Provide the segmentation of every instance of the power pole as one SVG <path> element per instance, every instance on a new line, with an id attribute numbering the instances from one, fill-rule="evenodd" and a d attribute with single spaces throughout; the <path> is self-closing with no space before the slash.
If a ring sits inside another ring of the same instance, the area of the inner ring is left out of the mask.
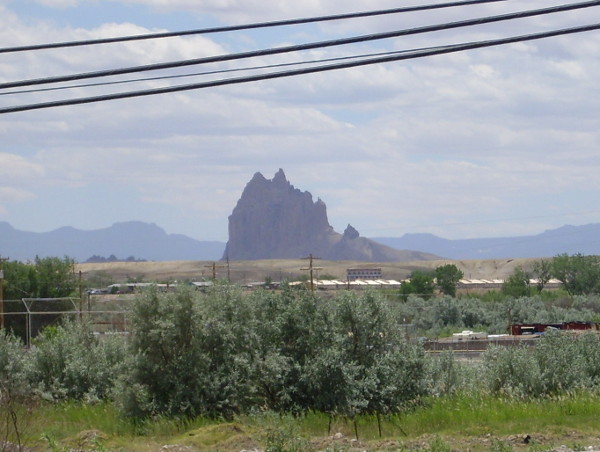
<path id="1" fill-rule="evenodd" d="M 4 329 L 4 294 L 3 292 L 4 278 L 3 263 L 9 259 L 7 258 L 2 258 L 0 255 L 0 329 Z"/>
<path id="2" fill-rule="evenodd" d="M 225 268 L 225 266 L 221 265 L 216 265 L 216 262 L 214 262 L 210 265 L 205 265 L 205 267 L 213 269 L 212 270 L 212 278 L 213 282 L 216 281 L 216 269 L 219 268 Z"/>
<path id="3" fill-rule="evenodd" d="M 307 270 L 309 271 L 310 283 L 310 288 L 314 293 L 315 287 L 314 276 L 314 272 L 315 272 L 322 269 L 322 267 L 314 267 L 313 262 L 313 260 L 320 259 L 320 258 L 315 257 L 311 254 L 309 254 L 309 256 L 302 259 L 309 260 L 309 266 L 306 268 L 301 268 L 301 270 Z"/>
<path id="4" fill-rule="evenodd" d="M 227 277 L 228 283 L 231 283 L 230 264 L 229 258 L 227 253 L 226 261 L 227 265 Z"/>
<path id="5" fill-rule="evenodd" d="M 78 275 L 79 296 L 79 318 L 80 322 L 82 320 L 83 304 L 83 295 L 82 276 L 82 272 L 80 269 Z"/>

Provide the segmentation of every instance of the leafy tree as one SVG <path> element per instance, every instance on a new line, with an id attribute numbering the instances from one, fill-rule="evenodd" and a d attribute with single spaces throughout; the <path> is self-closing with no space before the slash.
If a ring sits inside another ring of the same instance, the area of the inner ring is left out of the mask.
<path id="1" fill-rule="evenodd" d="M 25 297 L 34 297 L 37 292 L 37 277 L 34 265 L 26 264 L 16 261 L 9 261 L 4 263 L 4 300 L 19 300 Z"/>
<path id="2" fill-rule="evenodd" d="M 62 258 L 50 257 L 43 258 L 37 257 L 33 263 L 24 263 L 16 261 L 12 261 L 4 263 L 4 277 L 5 281 L 4 296 L 5 300 L 19 300 L 23 298 L 56 298 L 69 296 L 74 292 L 77 286 L 77 281 L 73 270 L 74 260 L 67 257 Z"/>
<path id="3" fill-rule="evenodd" d="M 562 254 L 553 258 L 552 263 L 552 272 L 555 277 L 560 280 L 565 290 L 571 295 L 600 293 L 600 256 L 576 254 L 570 256 L 566 254 Z"/>
<path id="4" fill-rule="evenodd" d="M 400 290 L 400 292 L 406 302 L 409 294 L 413 294 L 424 299 L 429 299 L 434 293 L 435 289 L 434 274 L 417 270 L 411 273 L 408 280 L 402 283 Z"/>
<path id="5" fill-rule="evenodd" d="M 399 291 L 400 295 L 400 297 L 404 302 L 408 301 L 409 297 L 409 295 L 413 294 L 415 291 L 412 285 L 410 280 L 403 280 L 401 284 Z"/>
<path id="6" fill-rule="evenodd" d="M 45 298 L 56 298 L 69 296 L 74 292 L 77 286 L 77 282 L 74 270 L 74 260 L 70 258 L 66 257 L 62 259 L 55 257 L 48 257 L 44 258 L 36 257 L 35 262 L 35 270 L 37 285 L 37 291 L 34 297 Z"/>
<path id="7" fill-rule="evenodd" d="M 538 292 L 541 292 L 553 276 L 553 266 L 552 261 L 548 260 L 540 260 L 535 262 L 532 271 L 532 275 L 537 281 L 536 285 Z"/>
<path id="8" fill-rule="evenodd" d="M 453 297 L 456 296 L 456 290 L 458 282 L 464 277 L 464 273 L 453 264 L 446 264 L 435 269 L 435 277 L 438 288 L 442 293 Z"/>
<path id="9" fill-rule="evenodd" d="M 5 285 L 4 290 L 4 299 L 9 301 L 4 303 L 4 312 L 16 314 L 5 316 L 5 327 L 20 337 L 23 341 L 27 341 L 27 329 L 31 326 L 29 333 L 33 336 L 48 323 L 56 321 L 61 315 L 55 314 L 49 314 L 45 316 L 34 316 L 28 326 L 25 315 L 16 315 L 27 311 L 20 300 L 24 298 L 60 298 L 69 296 L 76 290 L 77 282 L 73 269 L 74 261 L 67 257 L 62 259 L 54 257 L 41 258 L 37 257 L 33 263 L 24 263 L 16 261 L 11 261 L 4 264 Z M 67 311 L 72 309 L 71 302 L 64 300 L 56 300 L 52 302 L 36 302 L 35 311 Z"/>
<path id="10" fill-rule="evenodd" d="M 515 298 L 529 296 L 531 291 L 530 288 L 530 275 L 524 271 L 521 267 L 517 267 L 510 276 L 506 279 L 502 285 L 501 290 L 504 295 L 515 297 Z"/>

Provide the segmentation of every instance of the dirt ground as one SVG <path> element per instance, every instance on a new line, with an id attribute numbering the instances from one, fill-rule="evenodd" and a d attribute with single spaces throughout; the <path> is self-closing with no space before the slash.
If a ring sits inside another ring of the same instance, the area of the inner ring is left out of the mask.
<path id="1" fill-rule="evenodd" d="M 88 279 L 94 276 L 110 280 L 114 283 L 131 281 L 150 282 L 198 281 L 210 279 L 215 275 L 217 279 L 228 279 L 238 284 L 263 281 L 268 278 L 274 281 L 291 280 L 307 274 L 308 261 L 300 259 L 294 260 L 269 260 L 219 262 L 197 261 L 131 262 L 97 263 L 84 263 L 76 265 L 76 271 L 81 271 L 84 278 Z M 338 279 L 345 279 L 347 268 L 381 268 L 384 279 L 403 280 L 413 271 L 432 269 L 448 263 L 454 264 L 463 271 L 465 279 L 502 279 L 511 274 L 516 267 L 529 268 L 535 260 L 531 259 L 498 259 L 496 260 L 465 260 L 455 261 L 447 260 L 383 263 L 367 263 L 363 262 L 315 260 L 313 266 L 318 268 L 317 276 L 333 276 Z"/>

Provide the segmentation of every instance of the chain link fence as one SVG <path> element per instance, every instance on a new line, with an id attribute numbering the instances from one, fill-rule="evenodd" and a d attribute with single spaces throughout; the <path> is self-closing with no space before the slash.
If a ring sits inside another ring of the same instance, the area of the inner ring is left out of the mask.
<path id="1" fill-rule="evenodd" d="M 88 321 L 96 334 L 128 334 L 128 312 L 122 304 L 115 303 L 111 300 L 104 300 L 100 297 L 93 297 L 88 295 L 87 300 L 76 298 L 24 298 L 20 300 L 4 300 L 3 319 L 4 328 L 22 339 L 24 343 L 30 346 L 37 335 L 46 328 L 50 326 L 58 326 L 64 319 Z"/>

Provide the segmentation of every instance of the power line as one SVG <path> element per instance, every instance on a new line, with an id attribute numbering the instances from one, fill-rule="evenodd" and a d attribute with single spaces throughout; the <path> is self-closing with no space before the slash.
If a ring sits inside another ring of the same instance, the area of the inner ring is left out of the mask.
<path id="1" fill-rule="evenodd" d="M 222 74 L 255 70 L 268 69 L 312 64 L 363 58 L 387 55 L 393 55 L 410 52 L 441 48 L 443 46 L 435 46 L 417 49 L 381 52 L 329 58 L 319 59 L 255 66 L 199 72 L 184 74 L 169 75 L 122 80 L 110 82 L 101 82 L 71 85 L 47 88 L 0 92 L 0 96 L 56 91 L 70 89 L 117 85 L 122 84 L 175 79 L 199 76 Z"/>
<path id="2" fill-rule="evenodd" d="M 168 87 L 149 90 L 136 91 L 81 98 L 9 107 L 0 109 L 1 114 L 56 107 L 82 104 L 169 93 L 193 90 L 244 83 L 288 77 L 375 64 L 385 63 L 444 54 L 527 41 L 596 30 L 600 29 L 600 23 L 589 25 L 556 30 L 540 33 L 490 40 L 451 45 L 439 49 L 421 51 L 399 55 L 394 55 L 344 63 L 307 68 L 283 72 L 277 72 L 237 78 L 225 79 L 193 84 Z"/>
<path id="3" fill-rule="evenodd" d="M 145 40 L 184 36 L 228 32 L 273 27 L 314 23 L 329 21 L 359 18 L 402 13 L 423 11 L 498 2 L 508 0 L 466 0 L 435 4 L 370 11 L 315 17 L 267 22 L 239 25 L 180 31 L 176 32 L 167 32 L 98 39 L 50 43 L 4 48 L 0 48 L 0 53 L 10 53 L 28 51 L 60 48 L 93 45 L 141 40 Z"/>
<path id="4" fill-rule="evenodd" d="M 595 0 L 572 4 L 499 15 L 407 29 L 339 39 L 316 42 L 290 46 L 224 55 L 220 55 L 180 61 L 153 64 L 69 75 L 4 83 L 0 84 L 0 89 L 14 88 L 95 78 L 166 69 L 256 57 L 295 52 L 320 48 L 337 46 L 391 38 L 464 27 L 524 18 L 591 7 L 600 5 L 600 0 Z"/>

